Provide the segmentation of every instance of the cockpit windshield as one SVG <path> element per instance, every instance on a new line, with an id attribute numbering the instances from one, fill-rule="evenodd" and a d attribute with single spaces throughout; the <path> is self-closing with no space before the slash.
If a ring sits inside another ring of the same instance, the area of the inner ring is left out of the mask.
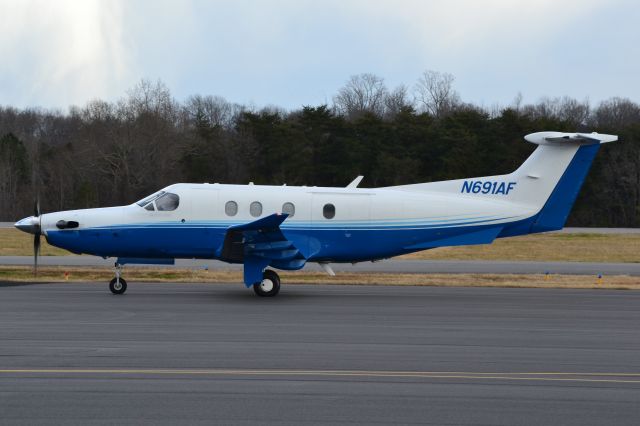
<path id="1" fill-rule="evenodd" d="M 162 195 L 166 193 L 165 191 L 159 191 L 137 202 L 136 204 L 142 207 L 143 207 L 152 202 L 158 198 Z"/>
<path id="2" fill-rule="evenodd" d="M 179 205 L 179 197 L 177 194 L 171 193 L 164 191 L 160 191 L 156 193 L 136 203 L 136 204 L 145 209 L 151 211 L 157 210 L 158 211 L 171 211 L 176 210 Z"/>

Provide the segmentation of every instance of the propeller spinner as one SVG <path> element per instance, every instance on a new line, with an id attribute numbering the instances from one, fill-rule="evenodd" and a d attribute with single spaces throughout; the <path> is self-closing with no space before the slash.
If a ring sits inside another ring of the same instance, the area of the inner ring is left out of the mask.
<path id="1" fill-rule="evenodd" d="M 39 200 L 36 200 L 34 206 L 34 215 L 16 222 L 14 226 L 20 230 L 34 235 L 33 245 L 34 253 L 34 275 L 37 275 L 38 259 L 41 243 L 40 238 L 42 234 L 41 229 L 41 217 Z"/>

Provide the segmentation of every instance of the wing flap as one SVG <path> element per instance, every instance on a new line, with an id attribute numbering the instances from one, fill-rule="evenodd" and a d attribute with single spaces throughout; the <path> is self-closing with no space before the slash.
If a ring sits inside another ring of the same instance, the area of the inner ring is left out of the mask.
<path id="1" fill-rule="evenodd" d="M 227 231 L 222 247 L 217 251 L 220 259 L 228 262 L 244 264 L 244 283 L 249 287 L 262 279 L 262 273 L 266 267 L 270 265 L 282 269 L 294 270 L 302 268 L 306 262 L 306 259 L 295 246 L 293 242 L 288 240 L 280 230 L 280 226 L 289 215 L 276 213 L 249 223 L 231 226 Z"/>

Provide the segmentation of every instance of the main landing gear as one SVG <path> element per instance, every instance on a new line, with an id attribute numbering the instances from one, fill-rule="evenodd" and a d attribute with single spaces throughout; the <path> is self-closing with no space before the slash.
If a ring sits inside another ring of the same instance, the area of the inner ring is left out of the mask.
<path id="1" fill-rule="evenodd" d="M 262 281 L 258 282 L 253 285 L 254 292 L 259 296 L 264 297 L 272 297 L 277 295 L 280 289 L 280 279 L 278 275 L 275 271 L 271 270 L 264 270 Z"/>
<path id="2" fill-rule="evenodd" d="M 122 265 L 115 263 L 115 277 L 110 281 L 109 286 L 110 291 L 114 294 L 120 295 L 125 293 L 127 288 L 127 282 L 121 277 L 121 273 Z"/>

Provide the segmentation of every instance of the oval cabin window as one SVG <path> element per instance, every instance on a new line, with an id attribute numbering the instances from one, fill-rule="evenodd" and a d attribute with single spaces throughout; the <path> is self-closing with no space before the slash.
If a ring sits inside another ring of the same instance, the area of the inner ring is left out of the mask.
<path id="1" fill-rule="evenodd" d="M 260 216 L 262 213 L 262 204 L 259 202 L 255 201 L 251 203 L 250 208 L 250 212 L 251 216 L 256 217 Z"/>
<path id="2" fill-rule="evenodd" d="M 326 219 L 330 219 L 334 218 L 335 214 L 335 206 L 332 204 L 325 204 L 323 208 L 323 215 Z"/>
<path id="3" fill-rule="evenodd" d="M 295 208 L 294 204 L 290 202 L 287 202 L 283 204 L 282 209 L 282 213 L 287 214 L 290 216 L 288 217 L 293 217 L 295 214 Z"/>
<path id="4" fill-rule="evenodd" d="M 238 206 L 236 202 L 234 201 L 228 201 L 225 205 L 225 212 L 227 216 L 234 216 L 237 214 L 238 210 Z"/>

